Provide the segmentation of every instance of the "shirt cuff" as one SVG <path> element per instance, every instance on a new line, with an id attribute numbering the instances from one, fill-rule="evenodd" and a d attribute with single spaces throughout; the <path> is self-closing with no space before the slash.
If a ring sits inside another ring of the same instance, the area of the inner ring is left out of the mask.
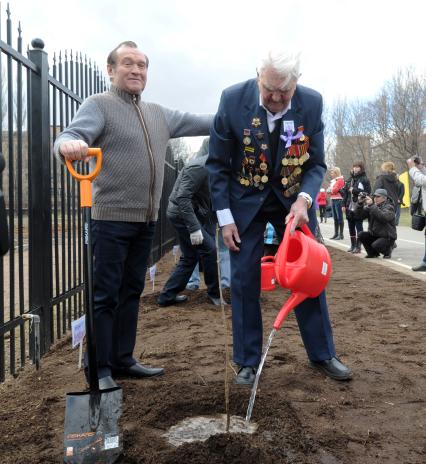
<path id="1" fill-rule="evenodd" d="M 297 195 L 301 197 L 302 197 L 307 201 L 308 209 L 312 206 L 312 197 L 307 193 L 305 192 L 301 192 Z"/>
<path id="2" fill-rule="evenodd" d="M 235 223 L 235 222 L 230 209 L 225 209 L 221 210 L 215 211 L 218 219 L 219 226 L 222 227 L 229 224 Z"/>

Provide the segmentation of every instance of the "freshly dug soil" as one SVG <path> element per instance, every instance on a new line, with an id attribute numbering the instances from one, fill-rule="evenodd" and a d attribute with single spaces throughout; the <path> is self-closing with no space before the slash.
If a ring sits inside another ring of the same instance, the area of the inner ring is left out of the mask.
<path id="1" fill-rule="evenodd" d="M 224 414 L 224 333 L 221 311 L 207 302 L 205 290 L 189 292 L 189 303 L 160 309 L 156 303 L 158 292 L 174 264 L 172 255 L 167 255 L 158 265 L 159 272 L 154 293 L 147 281 L 147 294 L 142 298 L 136 356 L 145 363 L 166 368 L 164 377 L 146 380 L 120 380 L 124 396 L 124 410 L 121 423 L 124 441 L 123 463 L 188 464 L 202 463 L 363 464 L 424 464 L 426 460 L 426 356 L 425 329 L 426 325 L 425 282 L 331 248 L 334 272 L 327 292 L 338 355 L 355 371 L 351 382 L 338 382 L 328 379 L 310 367 L 302 344 L 294 315 L 290 315 L 274 339 L 261 377 L 252 419 L 259 425 L 256 434 L 215 435 L 203 443 L 187 444 L 177 448 L 167 443 L 163 435 L 169 427 L 190 416 Z M 0 463 L 52 463 L 62 461 L 64 408 L 66 392 L 83 390 L 85 386 L 83 374 L 77 371 L 77 350 L 72 350 L 69 337 L 55 346 L 42 360 L 41 371 L 29 366 L 19 376 L 0 386 Z M 288 296 L 288 291 L 279 290 L 262 295 L 265 340 L 269 334 L 276 314 Z M 251 389 L 233 385 L 230 369 L 230 414 L 245 416 Z"/>

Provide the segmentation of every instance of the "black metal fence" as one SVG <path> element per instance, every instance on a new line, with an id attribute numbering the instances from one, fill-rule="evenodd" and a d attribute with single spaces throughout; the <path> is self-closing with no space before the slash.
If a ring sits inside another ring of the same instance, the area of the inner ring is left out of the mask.
<path id="1" fill-rule="evenodd" d="M 6 41 L 1 40 L 3 35 L 0 18 L 0 144 L 7 166 L 0 178 L 0 188 L 4 191 L 8 215 L 10 252 L 0 259 L 0 382 L 4 381 L 8 374 L 16 375 L 30 357 L 35 362 L 36 353 L 33 347 L 34 333 L 31 316 L 40 316 L 40 353 L 45 353 L 53 342 L 63 336 L 71 328 L 71 321 L 80 316 L 84 310 L 82 297 L 83 285 L 81 229 L 82 225 L 77 186 L 63 165 L 57 162 L 51 154 L 54 138 L 71 120 L 83 100 L 88 96 L 105 90 L 107 85 L 97 66 L 80 53 L 67 52 L 54 55 L 50 74 L 48 56 L 40 39 L 34 39 L 26 58 L 23 54 L 21 28 L 19 24 L 15 50 L 12 44 L 12 23 L 8 7 L 6 23 Z M 175 236 L 172 230 L 166 226 L 165 204 L 176 178 L 178 168 L 169 149 L 167 156 L 162 206 L 151 258 L 154 263 L 173 246 Z"/>

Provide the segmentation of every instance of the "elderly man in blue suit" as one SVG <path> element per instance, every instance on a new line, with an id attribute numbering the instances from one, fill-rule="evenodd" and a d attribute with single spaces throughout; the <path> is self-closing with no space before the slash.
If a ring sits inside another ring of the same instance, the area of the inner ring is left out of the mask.
<path id="1" fill-rule="evenodd" d="M 298 84 L 300 63 L 299 56 L 277 52 L 269 52 L 261 61 L 257 70 L 257 77 L 224 89 L 211 133 L 209 158 L 206 165 L 210 175 L 212 203 L 220 224 L 224 241 L 231 253 L 231 282 L 234 362 L 240 366 L 235 382 L 242 385 L 252 385 L 261 358 L 263 329 L 260 302 L 260 262 L 263 250 L 263 235 L 267 221 L 272 224 L 281 238 L 286 224 L 293 217 L 292 234 L 296 227 L 307 224 L 313 232 L 316 224 L 315 208 L 311 208 L 325 173 L 322 113 L 322 96 L 317 92 Z M 311 365 L 335 380 L 349 380 L 353 374 L 336 356 L 324 291 L 319 297 L 305 300 L 295 310 L 300 331 Z"/>

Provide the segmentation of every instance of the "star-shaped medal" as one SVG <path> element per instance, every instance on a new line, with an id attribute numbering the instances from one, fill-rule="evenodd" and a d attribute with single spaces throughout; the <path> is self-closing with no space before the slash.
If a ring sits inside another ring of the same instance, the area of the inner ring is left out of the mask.
<path id="1" fill-rule="evenodd" d="M 252 126 L 256 128 L 260 126 L 261 124 L 260 118 L 256 117 L 254 118 L 253 118 L 252 122 Z"/>

